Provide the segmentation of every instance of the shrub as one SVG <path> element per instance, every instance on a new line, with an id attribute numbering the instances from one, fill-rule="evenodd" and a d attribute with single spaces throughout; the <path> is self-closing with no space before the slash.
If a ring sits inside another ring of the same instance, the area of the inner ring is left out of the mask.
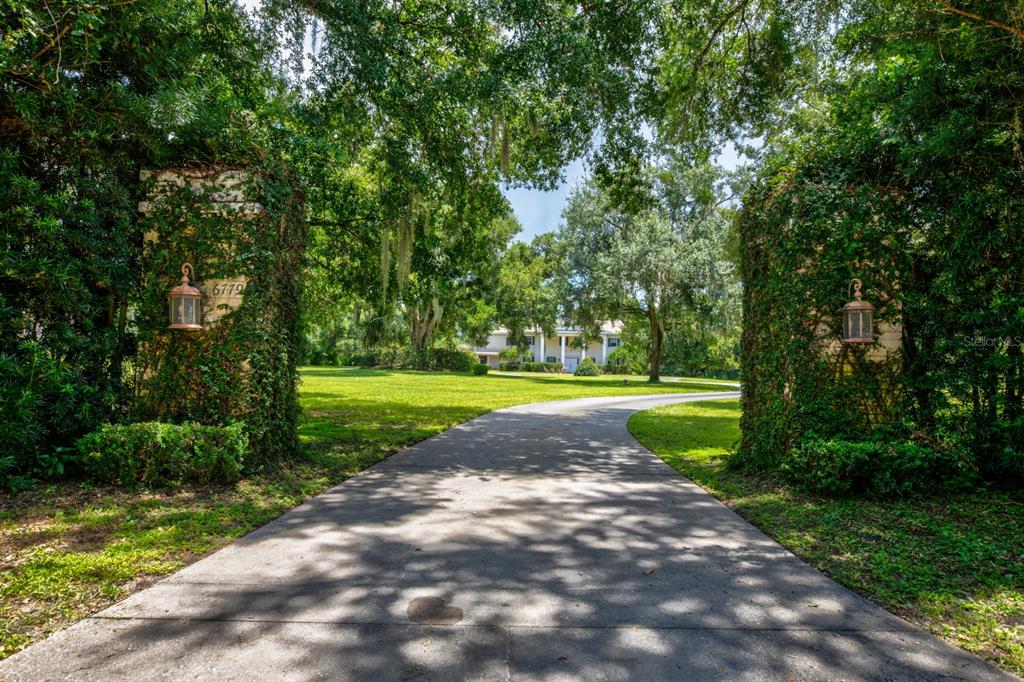
<path id="1" fill-rule="evenodd" d="M 586 357 L 578 365 L 574 373 L 575 376 L 600 376 L 600 369 L 593 359 Z"/>
<path id="2" fill-rule="evenodd" d="M 470 351 L 459 349 L 433 348 L 426 351 L 429 361 L 429 369 L 434 369 L 465 372 L 478 363 L 477 356 Z"/>
<path id="3" fill-rule="evenodd" d="M 607 358 L 607 366 L 615 368 L 608 373 L 619 374 L 643 374 L 647 369 L 647 359 L 643 353 L 632 350 L 624 346 L 621 346 L 610 352 Z"/>
<path id="4" fill-rule="evenodd" d="M 24 487 L 33 479 L 55 478 L 64 474 L 65 453 L 80 434 L 90 431 L 105 414 L 109 414 L 117 392 L 110 391 L 99 397 L 91 380 L 66 362 L 54 358 L 44 346 L 35 342 L 22 342 L 12 354 L 0 353 L 0 440 L 4 445 L 4 456 L 0 458 L 0 481 L 9 486 Z"/>
<path id="5" fill-rule="evenodd" d="M 674 364 L 665 364 L 663 363 L 661 367 L 661 376 L 672 376 L 698 378 L 706 378 L 724 380 L 737 381 L 741 378 L 739 369 L 711 369 Z"/>
<path id="6" fill-rule="evenodd" d="M 560 362 L 544 362 L 522 361 L 506 361 L 498 363 L 500 371 L 520 371 L 544 373 L 560 373 L 563 367 Z"/>
<path id="7" fill-rule="evenodd" d="M 377 358 L 375 353 L 367 351 L 365 352 L 358 352 L 339 356 L 338 361 L 339 365 L 344 366 L 367 367 L 375 367 Z"/>
<path id="8" fill-rule="evenodd" d="M 483 363 L 479 363 L 472 366 L 472 373 L 477 376 L 482 376 L 488 374 L 489 370 L 489 366 Z"/>
<path id="9" fill-rule="evenodd" d="M 525 366 L 525 371 L 544 373 L 561 373 L 563 369 L 562 363 L 558 362 L 528 362 Z"/>
<path id="10" fill-rule="evenodd" d="M 468 372 L 478 363 L 476 355 L 467 350 L 447 348 L 431 348 L 419 351 L 400 347 L 387 347 L 361 353 L 353 353 L 342 358 L 343 364 L 365 367 L 438 371 L 449 371 Z"/>
<path id="11" fill-rule="evenodd" d="M 152 485 L 169 485 L 187 482 L 193 483 L 230 482 L 238 479 L 249 444 L 244 423 L 236 422 L 224 427 L 204 426 L 195 423 L 171 424 L 156 422 L 142 422 L 133 424 L 115 425 L 109 424 L 79 439 L 76 444 L 82 469 L 89 475 L 99 480 L 127 485 L 136 482 Z"/>
<path id="12" fill-rule="evenodd" d="M 962 488 L 973 481 L 975 474 L 974 462 L 961 450 L 939 450 L 909 442 L 855 442 L 836 439 L 826 440 L 812 437 L 784 455 L 780 463 L 780 470 L 786 478 L 810 492 L 833 496 L 864 494 L 872 497 L 911 496 L 938 489 Z"/>
<path id="13" fill-rule="evenodd" d="M 422 370 L 468 372 L 474 365 L 478 364 L 476 356 L 471 352 L 466 350 L 443 348 L 430 348 L 421 351 L 409 350 L 399 353 L 399 357 L 390 365 L 396 368 Z"/>

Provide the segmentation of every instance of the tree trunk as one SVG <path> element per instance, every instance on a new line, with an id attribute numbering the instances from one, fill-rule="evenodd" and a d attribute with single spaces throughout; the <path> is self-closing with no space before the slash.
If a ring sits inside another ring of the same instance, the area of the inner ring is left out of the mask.
<path id="1" fill-rule="evenodd" d="M 661 360 L 664 335 L 664 327 L 656 312 L 650 312 L 648 315 L 650 324 L 651 342 L 649 354 L 650 373 L 648 382 L 652 383 L 660 383 Z"/>
<path id="2" fill-rule="evenodd" d="M 1011 337 L 1007 351 L 1009 362 L 1005 372 L 1005 403 L 1004 420 L 1013 422 L 1021 413 L 1023 388 L 1022 387 L 1021 358 L 1021 349 L 1017 337 Z"/>
<path id="3" fill-rule="evenodd" d="M 935 403 L 929 375 L 935 360 L 935 333 L 926 330 L 926 325 L 919 324 L 916 306 L 903 305 L 901 309 L 903 368 L 904 380 L 909 384 L 918 422 L 926 430 L 931 430 L 935 415 Z M 910 275 L 905 285 L 908 294 L 922 296 L 929 290 L 934 279 L 927 264 L 916 258 L 911 261 Z"/>
<path id="4" fill-rule="evenodd" d="M 443 308 L 435 296 L 426 306 L 424 310 L 414 307 L 407 308 L 407 313 L 412 344 L 414 349 L 418 351 L 426 350 L 432 343 L 438 325 L 443 315 Z"/>

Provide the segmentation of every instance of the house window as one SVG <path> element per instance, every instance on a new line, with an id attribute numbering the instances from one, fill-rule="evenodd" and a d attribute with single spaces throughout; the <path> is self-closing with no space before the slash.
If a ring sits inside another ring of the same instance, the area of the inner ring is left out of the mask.
<path id="1" fill-rule="evenodd" d="M 529 346 L 534 346 L 535 342 L 535 337 L 533 336 L 527 336 L 526 338 Z"/>
<path id="2" fill-rule="evenodd" d="M 506 346 L 510 347 L 515 345 L 512 340 L 511 336 L 506 336 Z"/>
<path id="3" fill-rule="evenodd" d="M 546 356 L 546 362 L 550 362 L 552 363 L 557 361 L 556 357 L 554 356 Z"/>
<path id="4" fill-rule="evenodd" d="M 620 338 L 616 337 L 608 337 L 607 344 L 608 348 L 614 348 L 620 346 Z"/>

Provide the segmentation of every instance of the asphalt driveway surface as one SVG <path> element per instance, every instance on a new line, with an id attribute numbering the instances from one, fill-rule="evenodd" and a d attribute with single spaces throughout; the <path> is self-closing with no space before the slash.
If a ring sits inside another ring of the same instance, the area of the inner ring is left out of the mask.
<path id="1" fill-rule="evenodd" d="M 0 663 L 0 676 L 9 680 L 232 679 L 451 680 L 863 680 L 1012 679 L 1006 674 L 874 606 L 807 565 L 639 445 L 626 430 L 627 417 L 636 410 L 710 396 L 677 394 L 576 400 L 525 405 L 488 414 L 407 449 L 295 509 L 257 531 L 106 610 Z"/>

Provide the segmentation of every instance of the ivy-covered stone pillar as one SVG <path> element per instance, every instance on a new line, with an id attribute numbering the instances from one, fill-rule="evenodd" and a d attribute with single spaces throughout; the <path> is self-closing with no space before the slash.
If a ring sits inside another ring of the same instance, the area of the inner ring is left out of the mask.
<path id="1" fill-rule="evenodd" d="M 297 366 L 301 343 L 301 262 L 306 243 L 303 197 L 281 169 L 213 167 L 145 171 L 142 179 L 150 181 L 149 200 L 140 204 L 144 225 L 143 276 L 134 316 L 140 344 L 134 374 L 136 418 L 175 422 L 194 421 L 214 426 L 244 421 L 250 442 L 249 462 L 255 465 L 293 453 L 297 444 Z M 166 294 L 178 281 L 183 262 L 191 263 L 204 298 L 202 331 L 168 330 Z"/>

